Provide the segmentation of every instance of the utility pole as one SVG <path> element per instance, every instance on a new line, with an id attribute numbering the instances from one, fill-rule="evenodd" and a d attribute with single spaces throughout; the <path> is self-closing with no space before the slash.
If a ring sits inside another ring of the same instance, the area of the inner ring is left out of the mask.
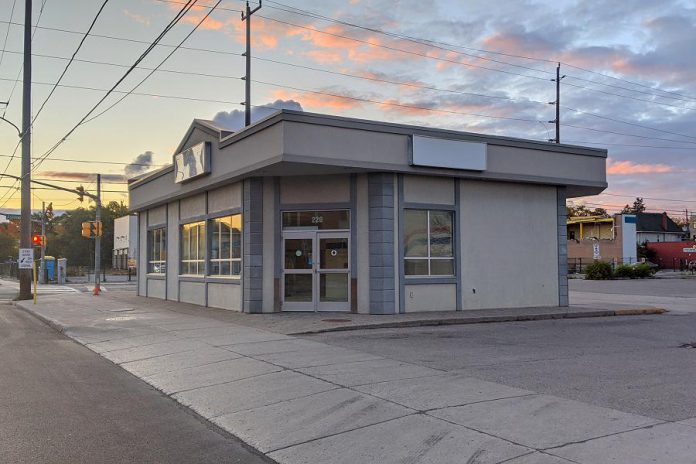
<path id="1" fill-rule="evenodd" d="M 549 121 L 549 123 L 555 123 L 555 139 L 549 139 L 550 142 L 560 143 L 560 81 L 567 76 L 563 75 L 562 77 L 560 74 L 560 62 L 558 62 L 556 70 L 556 78 L 550 80 L 556 83 L 556 100 L 553 102 L 549 102 L 549 104 L 555 104 L 555 109 L 556 113 L 555 120 Z"/>
<path id="2" fill-rule="evenodd" d="M 245 83 L 245 128 L 251 124 L 251 16 L 262 7 L 262 0 L 259 0 L 258 6 L 253 9 L 250 9 L 249 1 L 246 2 L 245 10 L 241 14 L 242 21 L 246 21 L 246 50 L 244 54 L 246 61 L 246 71 L 244 79 Z"/>
<path id="3" fill-rule="evenodd" d="M 46 284 L 45 253 L 46 222 L 46 209 L 45 202 L 42 201 L 41 231 L 42 241 L 41 245 L 40 266 L 40 274 L 39 283 Z"/>
<path id="4" fill-rule="evenodd" d="M 31 43 L 32 7 L 32 0 L 25 0 L 24 40 L 23 83 L 22 130 L 21 142 L 22 146 L 21 175 L 21 197 L 20 248 L 28 248 L 32 247 L 31 240 L 31 148 L 31 80 L 32 76 Z M 32 298 L 31 287 L 32 273 L 30 269 L 21 269 L 19 273 L 20 285 L 18 300 L 27 300 Z"/>
<path id="5" fill-rule="evenodd" d="M 101 175 L 97 173 L 97 178 L 96 182 L 97 188 L 97 193 L 95 201 L 96 203 L 96 213 L 97 233 L 95 237 L 95 282 L 94 280 L 95 285 L 93 293 L 95 295 L 100 295 L 100 289 L 101 245 L 101 205 L 102 207 L 101 198 Z"/>

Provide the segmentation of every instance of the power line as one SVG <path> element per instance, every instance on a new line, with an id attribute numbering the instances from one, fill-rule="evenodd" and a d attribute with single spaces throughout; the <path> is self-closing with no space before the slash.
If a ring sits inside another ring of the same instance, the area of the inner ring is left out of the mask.
<path id="1" fill-rule="evenodd" d="M 696 100 L 696 98 L 690 97 L 674 97 L 666 95 L 661 95 L 650 92 L 633 89 L 626 87 L 609 84 L 590 79 L 588 79 L 572 75 L 567 75 L 567 77 L 589 83 L 632 92 L 663 98 L 671 99 L 690 103 L 694 103 Z"/>
<path id="2" fill-rule="evenodd" d="M 534 119 L 487 115 L 487 114 L 472 113 L 419 106 L 402 104 L 389 101 L 371 100 L 373 99 L 338 94 L 322 91 L 318 91 L 291 86 L 257 80 L 251 80 L 255 83 L 304 92 L 357 101 L 380 105 L 435 112 L 488 118 L 506 120 L 510 120 L 535 123 L 539 121 Z"/>
<path id="3" fill-rule="evenodd" d="M 84 34 L 79 43 L 56 82 L 39 108 L 32 118 L 31 126 L 32 126 L 52 96 L 73 62 L 77 54 L 94 27 L 99 17 L 107 4 L 109 0 L 104 0 L 104 1 L 91 22 L 90 26 Z"/>
<path id="4" fill-rule="evenodd" d="M 690 99 L 696 100 L 696 97 L 691 96 L 682 94 L 676 92 L 663 90 L 659 89 L 654 89 L 653 87 L 623 78 L 619 78 L 606 74 L 577 66 L 573 65 L 569 63 L 563 63 L 567 66 L 586 72 L 601 76 L 605 78 L 610 79 L 626 82 L 631 84 L 637 86 L 675 95 Z"/>
<path id="5" fill-rule="evenodd" d="M 477 51 L 484 53 L 504 56 L 549 63 L 555 63 L 560 60 L 539 58 L 522 55 L 475 48 L 438 41 L 414 37 L 402 34 L 395 33 L 372 27 L 368 27 L 338 19 L 322 15 L 298 8 L 286 5 L 277 1 L 269 0 L 268 3 L 280 5 L 286 8 L 280 8 L 269 5 L 270 8 L 303 16 L 310 17 L 365 30 L 430 46 L 480 59 L 487 60 L 491 59 L 447 48 L 437 47 L 439 45 Z M 696 101 L 696 97 L 692 97 L 674 92 L 658 89 L 642 84 L 625 79 L 619 78 L 583 68 L 561 61 L 561 64 L 583 71 L 595 74 L 603 77 L 626 82 L 630 84 L 656 91 L 670 94 L 689 99 L 689 101 Z M 640 93 L 649 93 L 642 91 L 616 86 L 574 76 L 574 78 L 599 85 L 603 85 Z M 541 70 L 503 61 L 492 60 L 499 63 L 551 74 L 549 71 Z M 681 99 L 652 93 L 651 95 L 666 98 Z M 172 1 L 170 0 L 158 0 L 161 1 Z"/>
<path id="6" fill-rule="evenodd" d="M 641 198 L 647 200 L 658 201 L 681 202 L 691 202 L 696 203 L 696 200 L 673 199 L 659 198 L 654 198 L 632 195 L 623 195 L 603 192 L 599 195 L 615 196 L 616 197 Z"/>
<path id="7" fill-rule="evenodd" d="M 419 84 L 411 82 L 386 79 L 377 77 L 330 70 L 321 68 L 262 57 L 251 57 L 255 60 L 324 73 L 375 82 L 386 83 L 394 85 L 468 96 L 480 97 L 484 98 L 506 100 L 514 102 L 524 102 L 537 103 L 546 105 L 545 102 L 527 99 L 517 99 L 510 97 L 498 95 L 492 95 L 473 92 L 468 92 Z M 169 69 L 159 69 L 144 67 L 137 67 L 137 69 L 149 71 L 156 71 L 164 73 L 169 73 L 185 75 L 238 80 L 238 76 L 214 74 L 190 71 L 186 71 Z M 79 59 L 75 59 L 75 61 L 93 64 L 121 67 L 128 67 L 128 65 L 102 61 Z M 69 58 L 54 55 L 36 54 L 32 55 L 38 57 L 65 60 Z M 243 57 L 243 54 L 231 52 L 225 52 L 233 56 Z M 8 51 L 8 53 L 18 54 L 22 52 Z M 213 50 L 204 50 L 206 51 L 217 52 Z"/>
<path id="8" fill-rule="evenodd" d="M 682 150 L 696 150 L 696 147 L 685 147 L 663 146 L 644 145 L 638 144 L 628 144 L 614 143 L 604 142 L 586 141 L 570 140 L 566 140 L 565 143 L 580 144 L 592 145 L 611 146 L 633 147 L 644 148 Z"/>
<path id="9" fill-rule="evenodd" d="M 5 107 L 3 111 L 3 117 L 5 116 L 8 109 L 10 105 L 20 76 L 23 70 L 23 64 L 19 68 L 15 82 L 12 88 Z M 48 0 L 43 0 L 40 8 L 36 23 L 33 27 L 31 38 L 32 43 L 37 30 L 39 27 L 39 23 L 42 17 L 43 12 L 46 4 Z M 11 20 L 8 24 L 8 28 L 11 23 Z M 24 23 L 19 25 L 24 26 Z"/>
<path id="10" fill-rule="evenodd" d="M 253 82 L 274 87 L 334 97 L 380 105 L 434 112 L 480 117 L 504 120 L 511 120 L 523 122 L 531 122 L 535 123 L 539 121 L 534 119 L 497 116 L 475 113 L 471 113 L 412 105 L 403 104 L 387 101 L 383 101 L 344 95 L 333 93 L 300 88 L 276 83 L 254 80 Z M 676 140 L 672 139 L 639 135 L 575 125 L 573 124 L 562 123 L 561 126 L 584 130 L 654 140 L 668 141 L 673 143 L 696 144 L 696 142 Z M 134 92 L 130 92 L 131 95 L 143 96 L 179 100 L 212 103 L 229 104 L 234 105 L 239 103 L 227 100 L 209 99 L 181 96 L 154 93 Z M 61 84 L 62 87 L 95 91 L 103 91 L 106 89 Z M 51 83 L 37 82 L 32 82 L 37 85 L 52 85 Z M 128 92 L 115 90 L 111 93 L 126 93 Z M 259 105 L 263 106 L 271 108 L 271 106 L 265 105 Z M 598 144 L 600 143 L 590 142 L 592 144 Z M 6 79 L 0 78 L 0 80 L 8 80 Z"/>
<path id="11" fill-rule="evenodd" d="M 60 139 L 48 150 L 41 156 L 37 163 L 34 164 L 33 170 L 37 169 L 45 159 L 47 159 L 76 129 L 82 125 L 85 121 L 117 87 L 135 68 L 155 47 L 160 40 L 170 31 L 197 2 L 197 0 L 189 0 L 186 4 L 167 25 L 163 30 L 124 74 L 86 114 Z"/>
<path id="12" fill-rule="evenodd" d="M 600 93 L 607 95 L 619 97 L 647 103 L 679 109 L 684 110 L 692 110 L 695 108 L 688 108 L 681 106 L 665 103 L 648 100 L 627 95 L 623 95 L 598 89 L 594 89 L 587 87 L 566 82 L 565 85 L 568 86 Z"/>
<path id="13" fill-rule="evenodd" d="M 102 115 L 116 106 L 131 94 L 156 72 L 193 34 L 210 15 L 221 2 L 223 0 L 218 0 L 216 4 L 212 6 L 207 13 L 200 20 L 190 32 L 180 41 L 178 45 L 174 47 L 156 67 L 150 70 L 151 71 L 130 90 L 124 94 L 120 98 L 103 110 L 94 116 L 84 121 L 84 123 L 88 123 Z"/>
<path id="14" fill-rule="evenodd" d="M 397 81 L 370 76 L 363 76 L 355 74 L 330 70 L 272 59 L 257 57 L 253 58 L 257 60 L 303 69 L 371 81 L 441 92 L 486 98 L 506 100 L 514 102 L 525 102 L 542 104 L 546 103 L 535 100 L 522 100 L 509 97 L 483 94 L 471 92 L 466 92 L 423 85 L 407 82 Z M 613 118 L 565 106 L 563 108 L 579 113 L 616 122 L 665 133 L 695 139 L 694 137 L 679 133 Z M 202 76 L 216 78 L 239 79 L 235 76 L 223 75 L 154 68 L 138 67 L 138 69 L 148 70 L 152 72 L 146 77 L 150 77 L 154 71 L 178 74 Z M 124 67 L 128 66 L 119 64 L 101 61 L 89 60 L 76 60 L 89 63 Z M 67 58 L 49 55 L 37 55 L 39 56 L 60 59 L 67 59 Z M 241 56 L 243 55 L 230 52 L 229 53 L 235 56 Z M 126 94 L 117 103 L 127 96 Z M 9 53 L 19 53 L 13 51 Z M 665 147 L 655 147 L 658 148 L 667 148 Z"/>
<path id="15" fill-rule="evenodd" d="M 150 164 L 138 163 L 116 162 L 112 161 L 75 159 L 57 158 L 51 158 L 51 161 L 59 161 L 68 162 L 83 163 L 92 164 L 96 163 L 98 164 L 121 165 L 127 165 L 145 167 L 161 167 L 170 165 L 168 164 Z M 12 155 L 0 155 L 0 157 L 9 157 Z M 32 160 L 38 160 L 38 158 L 32 158 Z"/>
<path id="16" fill-rule="evenodd" d="M 679 136 L 696 140 L 696 137 L 667 130 L 655 128 L 646 125 L 640 124 L 605 116 L 590 112 L 580 110 L 565 106 L 561 106 L 568 110 L 602 119 L 620 123 L 632 126 L 651 130 Z"/>
<path id="17" fill-rule="evenodd" d="M 0 66 L 1 68 L 2 64 L 4 57 L 10 29 L 11 27 L 9 23 L 7 26 L 6 34 L 3 43 L 2 51 L 0 54 Z M 11 22 L 13 18 L 17 0 L 13 0 L 13 3 L 11 9 L 10 20 Z"/>

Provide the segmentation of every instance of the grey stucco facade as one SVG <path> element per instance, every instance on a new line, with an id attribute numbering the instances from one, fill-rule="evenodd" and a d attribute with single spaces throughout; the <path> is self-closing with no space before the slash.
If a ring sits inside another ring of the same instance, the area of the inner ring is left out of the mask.
<path id="1" fill-rule="evenodd" d="M 174 182 L 174 168 L 168 166 L 129 183 L 131 209 L 138 213 L 139 272 L 138 294 L 251 313 L 285 311 L 347 311 L 376 314 L 437 310 L 461 310 L 497 307 L 568 305 L 565 199 L 600 192 L 606 187 L 606 150 L 293 112 L 284 110 L 237 133 L 223 130 L 207 121 L 195 120 L 177 149 L 177 154 L 204 142 L 209 149 L 209 173 L 198 173 L 186 182 Z M 414 163 L 413 137 L 453 147 L 455 151 L 443 155 L 467 158 L 472 144 L 483 153 L 484 168 L 451 168 Z M 166 266 L 153 266 L 151 235 L 155 229 L 166 231 Z"/>

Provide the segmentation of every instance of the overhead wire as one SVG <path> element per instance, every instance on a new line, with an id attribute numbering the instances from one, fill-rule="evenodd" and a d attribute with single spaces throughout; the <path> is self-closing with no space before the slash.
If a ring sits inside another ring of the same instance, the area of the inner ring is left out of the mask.
<path id="1" fill-rule="evenodd" d="M 1 68 L 4 58 L 7 44 L 10 30 L 12 25 L 8 24 L 4 40 L 3 42 L 2 51 L 0 54 L 0 68 Z M 14 13 L 16 5 L 17 0 L 13 0 L 10 16 L 10 23 L 13 19 Z"/>
<path id="2" fill-rule="evenodd" d="M 145 57 L 154 49 L 157 44 L 183 17 L 197 2 L 197 0 L 189 0 L 146 49 L 133 64 L 86 114 L 60 139 L 50 148 L 44 154 L 40 156 L 38 161 L 34 163 L 32 170 L 37 169 L 45 159 L 46 159 L 71 135 L 81 126 L 84 122 L 126 78 Z"/>
<path id="3" fill-rule="evenodd" d="M 90 122 L 112 109 L 120 103 L 137 89 L 155 73 L 163 65 L 168 61 L 171 57 L 195 32 L 208 18 L 216 8 L 220 4 L 222 0 L 218 0 L 198 22 L 190 32 L 175 46 L 155 68 L 151 69 L 150 72 L 133 87 L 114 102 L 103 110 L 90 118 L 84 121 L 85 124 Z"/>

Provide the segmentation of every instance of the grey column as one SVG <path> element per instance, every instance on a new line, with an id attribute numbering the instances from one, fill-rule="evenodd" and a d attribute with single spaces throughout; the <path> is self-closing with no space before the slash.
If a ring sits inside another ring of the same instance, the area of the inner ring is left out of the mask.
<path id="1" fill-rule="evenodd" d="M 369 234 L 370 265 L 369 269 L 370 279 L 370 314 L 395 314 L 394 253 L 394 179 L 393 174 L 375 173 L 368 175 Z"/>
<path id="2" fill-rule="evenodd" d="M 566 198 L 566 191 L 565 187 L 557 187 L 557 218 L 558 229 L 557 233 L 558 241 L 558 260 L 559 306 L 569 306 L 568 281 L 567 275 L 568 271 L 567 244 L 567 221 Z"/>
<path id="3" fill-rule="evenodd" d="M 252 178 L 244 180 L 243 199 L 243 311 L 250 313 L 262 313 L 262 305 L 263 293 L 262 284 L 263 276 L 262 272 L 263 258 L 263 182 L 262 178 Z"/>

